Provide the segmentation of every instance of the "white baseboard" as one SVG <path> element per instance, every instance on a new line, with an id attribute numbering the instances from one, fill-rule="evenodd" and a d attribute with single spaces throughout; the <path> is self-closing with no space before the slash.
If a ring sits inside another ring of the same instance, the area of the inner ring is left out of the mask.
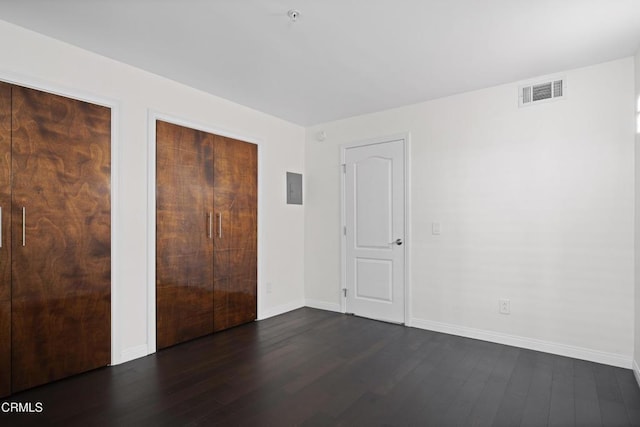
<path id="1" fill-rule="evenodd" d="M 634 360 L 633 363 L 633 370 L 636 381 L 640 388 L 640 368 L 637 363 L 638 362 Z"/>
<path id="2" fill-rule="evenodd" d="M 151 354 L 149 351 L 148 345 L 144 344 L 123 350 L 120 354 L 119 359 L 112 361 L 112 365 L 117 365 L 131 361 Z M 258 320 L 262 320 L 271 317 L 286 313 L 305 306 L 304 300 L 300 300 L 285 304 L 262 311 Z"/>
<path id="3" fill-rule="evenodd" d="M 258 320 L 262 320 L 282 314 L 301 308 L 305 306 L 304 300 L 297 300 L 295 301 L 266 309 L 261 310 L 258 317 Z"/>
<path id="4" fill-rule="evenodd" d="M 305 299 L 305 306 L 318 309 L 329 311 L 337 312 L 341 312 L 341 305 L 338 303 L 334 303 L 323 301 L 311 299 Z"/>
<path id="5" fill-rule="evenodd" d="M 413 318 L 411 322 L 412 327 L 491 342 L 523 348 L 600 363 L 628 369 L 632 369 L 632 359 L 628 356 L 563 344 L 518 336 L 505 334 L 462 326 L 426 320 Z M 634 369 L 637 378 L 639 377 L 640 371 Z"/>
<path id="6" fill-rule="evenodd" d="M 145 344 L 129 348 L 122 351 L 120 355 L 120 359 L 115 362 L 114 365 L 125 363 L 133 360 L 139 358 L 144 357 L 150 354 L 148 350 L 148 346 Z"/>

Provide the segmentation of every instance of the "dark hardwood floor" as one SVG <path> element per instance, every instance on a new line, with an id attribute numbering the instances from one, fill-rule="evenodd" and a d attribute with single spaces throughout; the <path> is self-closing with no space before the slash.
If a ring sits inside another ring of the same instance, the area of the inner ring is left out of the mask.
<path id="1" fill-rule="evenodd" d="M 0 425 L 125 426 L 239 425 L 255 426 L 324 425 L 364 426 L 387 425 L 436 426 L 619 426 L 640 425 L 640 392 L 632 371 L 564 357 L 373 321 L 356 317 L 305 308 L 281 316 L 235 328 L 179 345 L 122 365 L 101 369 L 13 395 L 5 402 L 42 402 L 43 413 L 21 414 L 0 414 Z"/>

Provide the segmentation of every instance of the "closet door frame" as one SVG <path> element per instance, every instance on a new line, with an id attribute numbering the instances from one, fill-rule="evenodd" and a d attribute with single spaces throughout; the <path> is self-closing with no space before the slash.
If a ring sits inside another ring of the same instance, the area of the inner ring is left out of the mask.
<path id="1" fill-rule="evenodd" d="M 258 258 L 257 263 L 257 318 L 262 319 L 263 308 L 261 303 L 263 292 L 261 281 L 263 268 L 261 258 L 263 237 L 262 236 L 262 173 L 262 149 L 263 141 L 258 138 L 241 133 L 237 133 L 219 127 L 206 125 L 151 109 L 148 112 L 148 210 L 150 214 L 148 219 L 147 266 L 147 316 L 148 320 L 147 339 L 149 355 L 157 351 L 156 336 L 156 200 L 156 124 L 158 120 L 201 131 L 254 144 L 257 146 L 258 158 L 257 182 L 258 180 L 257 203 L 258 214 L 257 219 L 258 236 L 257 249 Z"/>
<path id="2" fill-rule="evenodd" d="M 119 101 L 73 88 L 62 86 L 43 80 L 19 74 L 4 71 L 0 71 L 0 81 L 6 83 L 86 102 L 109 108 L 111 112 L 110 147 L 111 155 L 110 186 L 110 204 L 111 252 L 110 256 L 111 270 L 111 300 L 110 304 L 111 318 L 110 342 L 111 352 L 111 366 L 124 362 L 121 354 L 120 333 L 118 313 L 118 270 L 117 266 L 118 228 L 118 185 L 117 172 L 119 168 L 119 141 L 118 137 L 120 128 L 119 121 L 121 107 Z"/>

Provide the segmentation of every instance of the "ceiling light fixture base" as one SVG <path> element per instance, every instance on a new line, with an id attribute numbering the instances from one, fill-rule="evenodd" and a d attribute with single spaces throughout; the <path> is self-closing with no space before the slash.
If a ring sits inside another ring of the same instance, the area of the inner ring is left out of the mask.
<path id="1" fill-rule="evenodd" d="M 287 14 L 290 19 L 292 22 L 296 22 L 301 15 L 300 11 L 299 11 L 296 9 L 290 9 Z"/>

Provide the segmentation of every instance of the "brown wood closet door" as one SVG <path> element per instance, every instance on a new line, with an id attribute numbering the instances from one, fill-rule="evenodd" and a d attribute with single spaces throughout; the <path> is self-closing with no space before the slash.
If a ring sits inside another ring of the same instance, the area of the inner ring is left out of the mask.
<path id="1" fill-rule="evenodd" d="M 213 168 L 213 135 L 158 120 L 156 132 L 157 160 L 157 186 L 156 200 L 157 206 L 156 269 L 157 348 L 163 348 L 213 332 Z"/>
<path id="2" fill-rule="evenodd" d="M 110 364 L 110 289 L 111 285 L 110 232 L 110 148 L 111 112 L 108 108 L 25 88 L 14 86 L 12 90 L 13 107 L 12 168 L 13 182 L 12 309 L 12 388 L 14 392 Z"/>
<path id="3" fill-rule="evenodd" d="M 220 136 L 216 136 L 214 156 L 214 204 L 216 211 L 216 235 L 214 249 L 214 329 L 217 331 L 256 320 L 257 310 L 257 145 Z"/>
<path id="4" fill-rule="evenodd" d="M 11 263 L 11 135 L 11 86 L 0 82 L 0 197 L 1 221 L 0 226 L 1 230 L 0 243 L 0 397 L 10 394 L 11 390 Z"/>

